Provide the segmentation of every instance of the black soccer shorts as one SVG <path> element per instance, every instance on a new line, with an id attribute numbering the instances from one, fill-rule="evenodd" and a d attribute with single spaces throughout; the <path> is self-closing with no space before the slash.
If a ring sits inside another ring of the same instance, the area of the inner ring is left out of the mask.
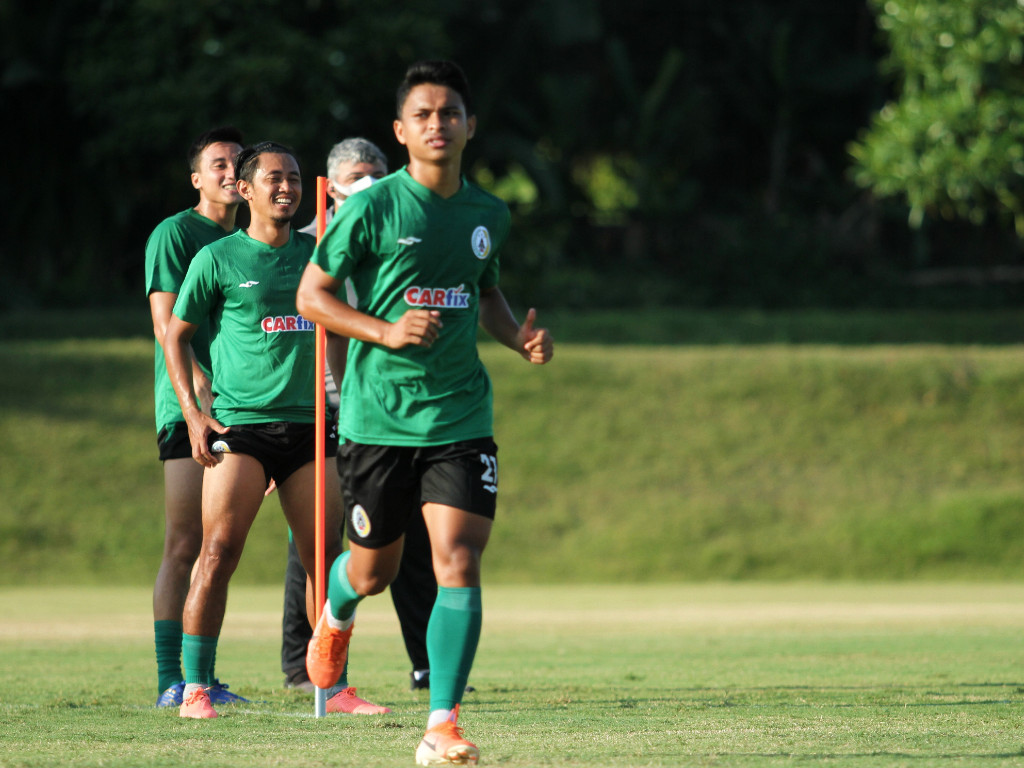
<path id="1" fill-rule="evenodd" d="M 254 424 L 233 425 L 227 434 L 211 434 L 208 439 L 211 452 L 235 453 L 249 455 L 258 460 L 263 467 L 267 483 L 273 478 L 279 486 L 304 465 L 315 460 L 315 424 L 278 421 Z M 335 457 L 338 442 L 335 422 L 329 418 L 323 426 L 326 432 L 325 451 L 327 457 Z"/>
<path id="2" fill-rule="evenodd" d="M 160 461 L 175 459 L 192 458 L 192 451 L 186 423 L 182 421 L 171 423 L 160 430 L 157 437 Z"/>
<path id="3" fill-rule="evenodd" d="M 436 446 L 418 447 L 366 445 L 346 440 L 339 449 L 337 463 L 344 499 L 348 540 L 367 548 L 376 549 L 392 543 L 403 535 L 411 515 L 419 512 L 425 503 L 445 504 L 493 520 L 495 516 L 498 479 L 497 447 L 492 438 L 487 437 Z"/>

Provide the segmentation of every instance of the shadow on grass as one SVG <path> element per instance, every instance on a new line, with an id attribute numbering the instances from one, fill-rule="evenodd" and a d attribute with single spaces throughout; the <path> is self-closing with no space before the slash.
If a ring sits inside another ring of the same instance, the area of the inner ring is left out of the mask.
<path id="1" fill-rule="evenodd" d="M 954 760 L 990 760 L 995 759 L 1004 760 L 1024 756 L 1024 750 L 1010 753 L 943 753 L 923 752 L 919 753 L 888 751 L 815 753 L 787 752 L 758 753 L 754 752 L 715 752 L 702 756 L 720 761 L 732 759 L 781 759 L 790 761 L 796 758 L 802 761 L 835 761 L 845 759 L 880 758 L 913 761 Z M 692 759 L 701 756 L 686 752 L 678 752 L 679 756 Z"/>
<path id="2" fill-rule="evenodd" d="M 1021 703 L 1021 697 L 992 698 L 966 698 L 962 689 L 975 688 L 985 689 L 1002 688 L 1015 695 L 1024 692 L 1018 683 L 952 683 L 945 689 L 929 684 L 909 686 L 886 687 L 883 692 L 877 684 L 853 685 L 795 685 L 759 686 L 738 688 L 697 686 L 674 687 L 660 691 L 661 695 L 632 695 L 621 689 L 616 697 L 615 685 L 610 686 L 612 695 L 604 698 L 587 698 L 588 705 L 609 709 L 642 709 L 666 706 L 681 707 L 688 710 L 711 709 L 759 709 L 763 708 L 800 709 L 847 709 L 898 706 L 902 708 L 923 708 L 1001 706 Z M 575 689 L 560 687 L 551 689 L 548 705 L 553 708 L 568 708 L 575 703 Z M 503 696 L 526 690 L 513 687 L 485 688 L 484 694 Z M 842 700 L 852 693 L 866 694 L 863 700 Z M 530 689 L 537 694 L 536 685 Z"/>

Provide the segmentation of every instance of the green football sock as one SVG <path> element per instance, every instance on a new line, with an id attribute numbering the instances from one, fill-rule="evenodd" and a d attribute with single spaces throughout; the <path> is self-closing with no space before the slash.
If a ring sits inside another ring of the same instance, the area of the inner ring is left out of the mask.
<path id="1" fill-rule="evenodd" d="M 350 558 L 350 551 L 346 551 L 335 560 L 330 569 L 327 594 L 332 616 L 341 621 L 349 619 L 354 613 L 358 604 L 363 598 L 352 588 L 347 575 L 347 563 Z"/>
<path id="2" fill-rule="evenodd" d="M 182 640 L 182 655 L 185 674 L 185 683 L 190 684 L 197 684 L 208 686 L 212 684 L 210 673 L 212 666 L 212 661 L 218 641 L 217 637 L 196 636 L 183 633 Z"/>
<path id="3" fill-rule="evenodd" d="M 430 671 L 430 710 L 450 710 L 461 701 L 473 662 L 481 631 L 482 621 L 481 589 L 477 587 L 461 588 L 439 587 L 436 601 L 428 624 L 426 640 Z"/>
<path id="4" fill-rule="evenodd" d="M 348 659 L 346 659 L 346 663 L 344 667 L 341 675 L 336 683 L 336 686 L 342 689 L 349 688 L 348 677 L 347 673 L 348 671 Z"/>
<path id="5" fill-rule="evenodd" d="M 330 690 L 334 692 L 327 697 L 329 698 L 336 693 L 349 687 L 348 676 L 348 658 L 346 662 L 341 674 L 335 684 Z"/>
<path id="6" fill-rule="evenodd" d="M 158 692 L 160 693 L 177 684 L 184 679 L 181 667 L 182 635 L 182 621 L 159 620 L 154 622 L 155 647 L 158 670 Z"/>

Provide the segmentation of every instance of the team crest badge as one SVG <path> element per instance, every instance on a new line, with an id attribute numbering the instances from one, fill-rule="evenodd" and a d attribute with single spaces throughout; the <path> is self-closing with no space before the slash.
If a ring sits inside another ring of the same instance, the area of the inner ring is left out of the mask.
<path id="1" fill-rule="evenodd" d="M 479 226 L 473 231 L 471 244 L 473 251 L 477 258 L 482 260 L 488 257 L 491 247 L 491 241 L 489 232 L 487 228 L 483 226 Z"/>
<path id="2" fill-rule="evenodd" d="M 352 523 L 355 531 L 361 538 L 365 538 L 370 534 L 371 528 L 371 522 L 365 510 L 361 505 L 356 504 L 352 512 Z"/>

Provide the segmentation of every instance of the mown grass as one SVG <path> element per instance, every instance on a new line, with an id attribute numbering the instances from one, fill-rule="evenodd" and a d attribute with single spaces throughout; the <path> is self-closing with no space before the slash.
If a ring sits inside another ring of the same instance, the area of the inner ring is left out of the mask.
<path id="1" fill-rule="evenodd" d="M 483 766 L 766 766 L 825 765 L 849 768 L 892 766 L 1024 765 L 1019 723 L 1024 697 L 1024 645 L 1024 588 L 1018 585 L 712 585 L 701 586 L 535 587 L 485 586 L 485 628 L 460 722 L 481 748 Z M 409 766 L 426 719 L 427 697 L 407 690 L 404 652 L 390 603 L 384 596 L 366 601 L 359 610 L 350 673 L 361 694 L 394 708 L 392 715 L 313 719 L 311 697 L 283 689 L 277 665 L 280 589 L 244 586 L 233 591 L 218 656 L 219 674 L 253 704 L 222 709 L 217 721 L 187 721 L 151 707 L 156 695 L 147 589 L 7 588 L 0 592 L 0 765 L 15 768 L 118 766 Z"/>
<path id="2" fill-rule="evenodd" d="M 598 337 L 560 344 L 551 366 L 533 368 L 493 343 L 481 347 L 495 384 L 501 484 L 497 527 L 486 557 L 489 577 L 515 583 L 747 579 L 1019 579 L 1024 547 L 1018 524 L 1024 505 L 1024 345 L 995 343 L 1001 324 L 970 315 L 975 344 L 600 344 Z M 0 447 L 0 583 L 149 583 L 159 559 L 162 536 L 162 484 L 151 414 L 151 341 L 136 337 L 0 341 Z M 256 522 L 236 582 L 276 583 L 282 575 L 285 527 L 273 497 Z M 925 337 L 936 316 L 914 316 L 905 322 L 908 337 Z M 891 316 L 849 322 L 890 328 Z M 841 316 L 818 326 L 843 327 Z M 591 323 L 615 325 L 615 315 Z M 96 317 L 78 327 L 96 329 Z"/>

